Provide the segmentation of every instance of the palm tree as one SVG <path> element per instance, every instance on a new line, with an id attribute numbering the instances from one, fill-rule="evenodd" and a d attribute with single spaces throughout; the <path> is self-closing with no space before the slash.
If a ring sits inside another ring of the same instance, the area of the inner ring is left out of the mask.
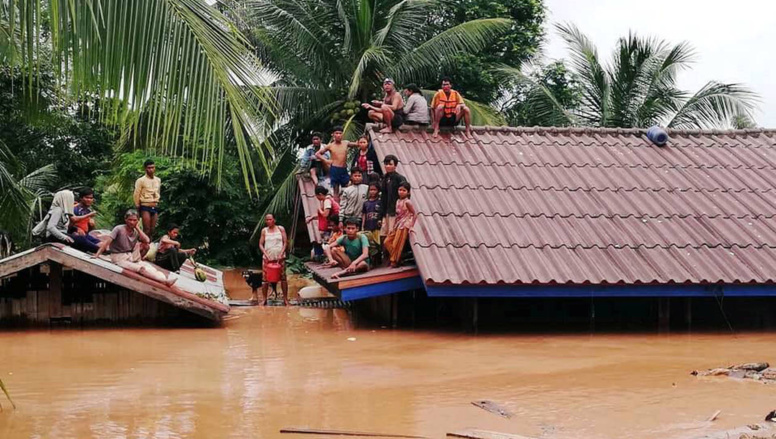
<path id="1" fill-rule="evenodd" d="M 268 172 L 272 152 L 266 141 L 267 123 L 274 111 L 274 101 L 264 88 L 272 79 L 261 67 L 244 37 L 220 11 L 201 0 L 0 0 L 0 58 L 3 62 L 22 66 L 25 70 L 27 87 L 33 88 L 42 62 L 51 62 L 70 102 L 74 100 L 90 102 L 93 109 L 99 100 L 99 112 L 104 122 L 118 125 L 125 129 L 124 139 L 132 139 L 133 146 L 154 149 L 159 153 L 196 158 L 205 172 L 213 172 L 217 179 L 225 149 L 235 144 L 247 186 L 258 184 L 251 157 L 256 157 Z"/>
<path id="2" fill-rule="evenodd" d="M 509 29 L 511 22 L 505 19 L 478 19 L 449 28 L 435 35 L 428 35 L 428 21 L 436 6 L 435 1 L 427 0 L 235 0 L 239 5 L 241 24 L 259 49 L 261 59 L 281 76 L 279 86 L 274 88 L 280 106 L 299 125 L 310 123 L 325 127 L 347 101 L 366 101 L 378 90 L 384 77 L 392 77 L 400 84 L 410 82 L 422 83 L 437 77 L 441 66 L 455 54 L 476 53 Z M 488 106 L 472 103 L 474 117 L 484 123 L 496 124 L 501 120 Z"/>
<path id="3" fill-rule="evenodd" d="M 48 165 L 25 175 L 25 171 L 8 149 L 6 145 L 0 142 L 0 240 L 0 257 L 5 257 L 11 252 L 10 237 L 16 237 L 16 239 L 27 236 L 36 208 L 41 208 L 41 198 L 50 193 L 50 185 L 56 176 L 53 165 Z"/>
<path id="4" fill-rule="evenodd" d="M 577 108 L 569 109 L 564 107 L 550 89 L 538 85 L 527 76 L 514 69 L 503 69 L 524 81 L 532 82 L 533 87 L 527 102 L 532 112 L 549 125 L 576 125 L 600 127 L 646 127 L 657 125 L 680 129 L 727 128 L 744 118 L 750 121 L 758 99 L 757 95 L 741 84 L 710 81 L 694 94 L 677 88 L 677 76 L 680 71 L 689 68 L 694 59 L 694 53 L 688 42 L 672 45 L 658 39 L 640 37 L 632 33 L 619 39 L 610 63 L 603 64 L 593 43 L 573 25 L 556 25 L 557 30 L 567 43 L 570 54 L 570 67 L 579 84 L 580 100 Z"/>

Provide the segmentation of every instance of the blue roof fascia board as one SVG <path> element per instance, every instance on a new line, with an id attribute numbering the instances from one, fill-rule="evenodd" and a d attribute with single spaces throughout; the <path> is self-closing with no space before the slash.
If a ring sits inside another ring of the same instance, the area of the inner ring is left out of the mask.
<path id="1" fill-rule="evenodd" d="M 340 298 L 344 301 L 350 301 L 400 292 L 424 288 L 424 284 L 419 276 L 407 278 L 392 281 L 357 287 L 340 290 Z"/>
<path id="2" fill-rule="evenodd" d="M 717 296 L 750 297 L 776 296 L 776 285 L 767 284 L 751 285 L 729 284 L 716 285 L 681 284 L 677 285 L 575 285 L 569 286 L 557 285 L 553 286 L 525 285 L 426 285 L 427 296 L 438 297 L 506 297 L 539 298 L 607 297 L 713 297 Z"/>

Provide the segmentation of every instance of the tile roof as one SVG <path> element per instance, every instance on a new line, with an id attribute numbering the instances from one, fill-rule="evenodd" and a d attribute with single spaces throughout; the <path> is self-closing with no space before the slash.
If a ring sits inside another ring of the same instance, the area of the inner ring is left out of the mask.
<path id="1" fill-rule="evenodd" d="M 426 284 L 605 284 L 734 283 L 768 283 L 776 281 L 776 135 L 776 131 L 669 131 L 670 139 L 665 147 L 654 146 L 641 129 L 503 128 L 475 127 L 473 139 L 465 142 L 459 132 L 434 139 L 426 131 L 402 131 L 392 134 L 370 133 L 379 158 L 391 153 L 400 158 L 399 170 L 413 185 L 413 203 L 420 215 L 411 243 L 421 273 Z"/>

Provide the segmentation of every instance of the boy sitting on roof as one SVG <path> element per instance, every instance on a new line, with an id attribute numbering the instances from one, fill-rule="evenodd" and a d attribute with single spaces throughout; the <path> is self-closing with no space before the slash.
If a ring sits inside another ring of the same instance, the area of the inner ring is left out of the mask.
<path id="1" fill-rule="evenodd" d="M 370 103 L 365 103 L 361 106 L 368 110 L 368 116 L 372 121 L 385 123 L 386 127 L 379 131 L 382 133 L 392 133 L 394 129 L 400 127 L 404 122 L 403 114 L 404 102 L 401 96 L 395 89 L 395 84 L 392 78 L 386 78 L 383 83 L 383 89 L 385 93 L 383 101 L 374 100 Z"/>
<path id="2" fill-rule="evenodd" d="M 74 242 L 73 247 L 92 253 L 98 252 L 100 240 L 95 237 L 90 235 L 89 232 L 94 229 L 95 224 L 94 219 L 96 213 L 91 207 L 94 201 L 94 191 L 90 188 L 83 188 L 79 193 L 80 196 L 79 201 L 74 207 L 74 214 L 70 219 L 69 231 L 68 235 L 72 238 Z"/>
<path id="3" fill-rule="evenodd" d="M 345 232 L 345 236 L 341 236 L 336 242 L 337 247 L 332 250 L 332 255 L 339 267 L 344 269 L 332 275 L 332 279 L 336 279 L 344 275 L 368 271 L 370 267 L 369 252 L 369 244 L 366 236 L 358 233 L 358 224 L 356 219 L 348 219 L 346 223 Z"/>
<path id="4" fill-rule="evenodd" d="M 343 129 L 340 125 L 333 128 L 332 137 L 332 141 L 328 144 L 322 147 L 319 151 L 314 154 L 316 158 L 329 166 L 330 179 L 334 194 L 334 198 L 339 198 L 340 187 L 346 187 L 349 181 L 347 165 L 347 156 L 348 148 L 358 146 L 353 142 L 343 141 Z M 331 153 L 330 159 L 325 156 L 326 151 Z"/>
<path id="5" fill-rule="evenodd" d="M 318 132 L 314 132 L 312 135 L 312 143 L 306 148 L 300 161 L 300 167 L 303 172 L 309 172 L 309 175 L 315 186 L 327 186 L 326 178 L 324 178 L 328 173 L 328 165 L 324 162 L 316 158 L 316 153 L 322 148 L 322 134 Z M 327 159 L 330 159 L 330 153 L 326 152 L 323 156 Z"/>
<path id="6" fill-rule="evenodd" d="M 342 229 L 346 220 L 355 217 L 360 217 L 362 211 L 363 205 L 367 198 L 368 185 L 362 184 L 363 176 L 362 170 L 358 167 L 351 168 L 351 184 L 343 190 L 340 201 L 339 220 L 339 227 Z"/>
<path id="7" fill-rule="evenodd" d="M 466 106 L 462 97 L 458 92 L 452 89 L 450 78 L 444 77 L 441 82 L 442 88 L 434 96 L 432 100 L 431 106 L 433 114 L 433 137 L 438 137 L 440 126 L 449 127 L 455 127 L 463 117 L 465 124 L 465 136 L 471 137 L 471 117 L 469 108 Z"/>

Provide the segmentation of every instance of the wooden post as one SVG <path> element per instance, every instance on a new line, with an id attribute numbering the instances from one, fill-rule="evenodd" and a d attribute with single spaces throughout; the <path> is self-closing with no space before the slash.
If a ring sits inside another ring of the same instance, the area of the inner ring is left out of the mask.
<path id="1" fill-rule="evenodd" d="M 62 308 L 62 266 L 58 263 L 54 262 L 50 262 L 49 267 L 49 288 L 50 292 L 49 303 L 49 317 L 54 319 L 63 317 Z"/>
<path id="2" fill-rule="evenodd" d="M 658 315 L 659 333 L 668 332 L 670 327 L 670 298 L 658 298 Z"/>
<path id="3" fill-rule="evenodd" d="M 474 334 L 478 334 L 478 314 L 479 302 L 477 297 L 476 297 L 472 299 L 472 325 Z"/>
<path id="4" fill-rule="evenodd" d="M 685 321 L 687 328 L 688 331 L 691 331 L 692 325 L 692 300 L 691 296 L 686 298 L 685 307 Z"/>
<path id="5" fill-rule="evenodd" d="M 398 305 L 399 301 L 398 299 L 399 293 L 395 293 L 391 295 L 391 325 L 394 330 L 398 327 Z"/>

